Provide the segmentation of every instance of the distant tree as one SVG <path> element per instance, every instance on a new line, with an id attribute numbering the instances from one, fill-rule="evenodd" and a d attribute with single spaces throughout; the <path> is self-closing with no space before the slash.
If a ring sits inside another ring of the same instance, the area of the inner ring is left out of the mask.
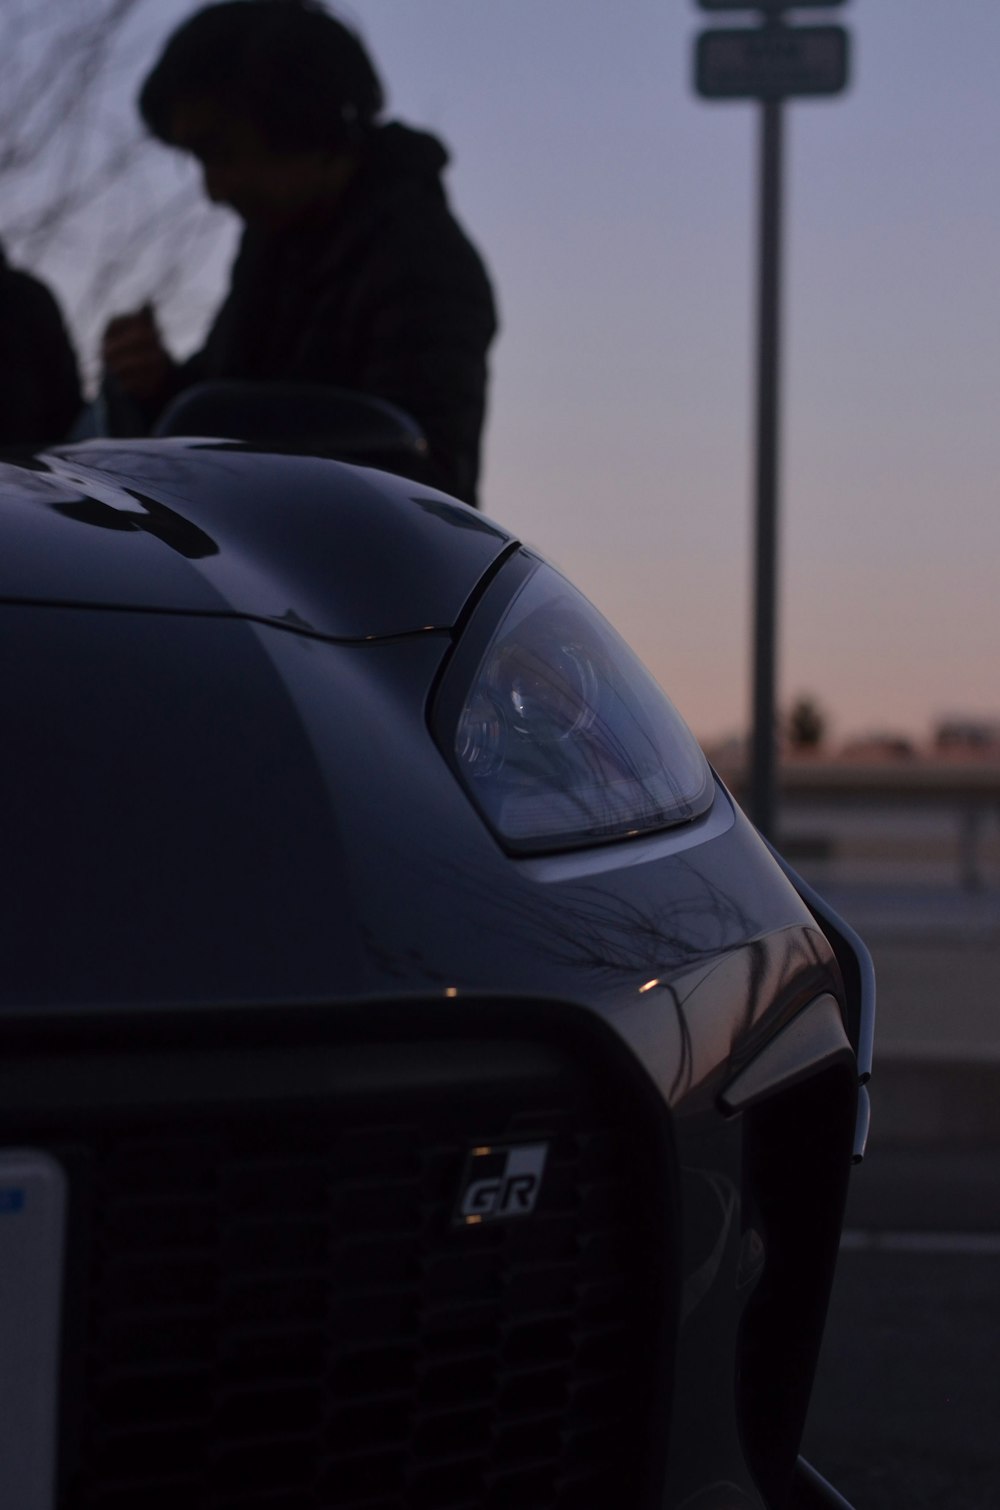
<path id="1" fill-rule="evenodd" d="M 987 751 L 1000 749 L 1000 719 L 970 716 L 951 716 L 937 720 L 934 729 L 933 740 L 935 748 L 942 751 L 961 750 Z"/>
<path id="2" fill-rule="evenodd" d="M 0 51 L 0 171 L 4 184 L 5 232 L 27 248 L 48 238 L 128 166 L 136 142 L 118 137 L 95 139 L 110 80 L 111 66 L 123 29 L 145 0 L 89 0 L 69 6 L 39 5 L 28 0 L 2 0 L 3 47 Z"/>
<path id="3" fill-rule="evenodd" d="M 792 748 L 798 750 L 816 750 L 823 742 L 827 733 L 827 717 L 820 704 L 812 696 L 802 695 L 794 702 L 787 717 L 786 726 L 787 739 Z"/>
<path id="4" fill-rule="evenodd" d="M 146 140 L 133 105 L 138 85 L 162 40 L 163 14 L 154 0 L 0 0 L 3 42 L 0 57 L 0 238 L 11 261 L 46 279 L 57 294 L 76 333 L 85 369 L 92 373 L 97 336 L 108 314 L 156 295 L 160 302 L 174 295 L 204 261 L 208 241 L 216 238 L 221 221 L 205 208 L 194 174 L 173 171 L 163 150 Z"/>

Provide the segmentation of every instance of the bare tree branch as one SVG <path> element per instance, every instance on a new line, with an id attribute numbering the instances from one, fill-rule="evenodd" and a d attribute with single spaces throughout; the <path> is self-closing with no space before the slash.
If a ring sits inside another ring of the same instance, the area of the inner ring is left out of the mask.
<path id="1" fill-rule="evenodd" d="M 192 175 L 178 178 L 161 147 L 146 141 L 133 103 L 140 80 L 151 61 L 149 34 L 155 17 L 151 0 L 59 0 L 58 4 L 26 0 L 0 0 L 3 45 L 0 61 L 0 237 L 12 261 L 45 278 L 60 299 L 74 332 L 87 377 L 95 379 L 98 334 L 110 314 L 153 296 L 179 327 L 196 323 L 188 292 L 198 283 L 193 273 L 219 241 L 220 217 L 205 208 Z"/>

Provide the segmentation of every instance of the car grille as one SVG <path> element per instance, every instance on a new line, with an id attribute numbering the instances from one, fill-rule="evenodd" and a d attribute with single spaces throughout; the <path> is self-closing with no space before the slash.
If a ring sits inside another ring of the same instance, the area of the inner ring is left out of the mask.
<path id="1" fill-rule="evenodd" d="M 438 1042 L 387 1047 L 312 1044 L 294 1062 L 260 1051 L 238 1056 L 141 1055 L 77 1065 L 89 1103 L 3 1118 L 2 1135 L 52 1151 L 68 1170 L 71 1194 L 60 1510 L 389 1510 L 639 1506 L 651 1493 L 651 1455 L 664 1431 L 671 1311 L 669 1185 L 635 1095 L 591 1055 L 518 1041 Z M 537 1207 L 530 1215 L 466 1226 L 455 1221 L 469 1151 L 484 1145 L 547 1144 L 548 1156 Z M 324 1063 L 330 1088 L 316 1094 Z"/>

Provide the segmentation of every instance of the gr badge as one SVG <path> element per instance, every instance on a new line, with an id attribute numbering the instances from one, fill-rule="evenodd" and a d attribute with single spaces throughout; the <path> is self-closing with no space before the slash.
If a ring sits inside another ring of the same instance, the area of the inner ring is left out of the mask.
<path id="1" fill-rule="evenodd" d="M 454 1217 L 455 1224 L 465 1226 L 529 1216 L 534 1211 L 538 1198 L 548 1152 L 548 1143 L 511 1145 L 486 1145 L 473 1148 L 467 1158 Z"/>

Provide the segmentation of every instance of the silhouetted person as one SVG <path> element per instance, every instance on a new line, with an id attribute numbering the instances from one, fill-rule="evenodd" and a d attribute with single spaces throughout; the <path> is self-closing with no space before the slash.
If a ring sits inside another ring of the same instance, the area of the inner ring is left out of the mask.
<path id="1" fill-rule="evenodd" d="M 45 284 L 26 272 L 11 268 L 0 248 L 0 447 L 31 446 L 63 439 L 82 406 L 77 360 L 56 301 Z"/>
<path id="2" fill-rule="evenodd" d="M 166 401 L 194 382 L 227 379 L 321 383 L 389 400 L 416 418 L 428 441 L 433 482 L 474 502 L 486 389 L 486 354 L 496 328 L 493 298 L 483 263 L 451 214 L 440 177 L 449 157 L 436 138 L 397 123 L 380 124 L 384 93 L 371 61 L 353 33 L 312 0 L 227 0 L 197 13 L 175 32 L 141 90 L 139 108 L 148 127 L 161 141 L 192 154 L 201 163 L 207 197 L 234 209 L 246 224 L 228 293 L 201 351 L 181 367 L 167 355 L 150 307 L 111 321 L 103 342 L 106 371 L 152 423 Z"/>

